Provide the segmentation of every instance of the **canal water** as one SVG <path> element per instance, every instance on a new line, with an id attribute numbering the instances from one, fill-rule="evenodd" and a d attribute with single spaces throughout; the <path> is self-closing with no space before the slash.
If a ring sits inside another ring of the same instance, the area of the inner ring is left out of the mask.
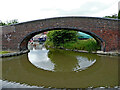
<path id="1" fill-rule="evenodd" d="M 32 86 L 42 87 L 49 88 L 47 87 L 58 88 L 87 88 L 92 87 L 96 88 L 101 87 L 113 87 L 118 86 L 119 82 L 118 75 L 118 61 L 120 58 L 120 57 L 116 56 L 105 56 L 87 53 L 83 53 L 71 51 L 67 51 L 58 49 L 50 49 L 52 48 L 45 49 L 47 48 L 40 46 L 42 45 L 39 45 L 35 47 L 31 46 L 29 46 L 30 52 L 27 54 L 22 55 L 13 57 L 5 58 L 2 59 L 2 80 L 10 82 L 13 82 L 27 85 Z"/>

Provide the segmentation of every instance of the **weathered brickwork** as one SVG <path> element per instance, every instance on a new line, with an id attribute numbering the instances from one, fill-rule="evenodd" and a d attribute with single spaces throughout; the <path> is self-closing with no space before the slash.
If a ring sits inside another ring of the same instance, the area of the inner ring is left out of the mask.
<path id="1" fill-rule="evenodd" d="M 120 53 L 120 19 L 118 22 L 118 49 Z"/>
<path id="2" fill-rule="evenodd" d="M 30 38 L 39 33 L 46 31 L 52 30 L 65 29 L 69 29 L 84 32 L 91 35 L 92 36 L 101 44 L 101 50 L 105 51 L 120 50 L 120 31 L 118 25 L 119 20 L 113 19 L 96 18 L 92 17 L 60 17 L 58 18 L 54 18 L 38 20 L 27 22 L 16 24 L 10 26 L 6 26 L 2 28 L 2 49 L 5 50 L 14 50 L 18 51 L 21 50 L 25 50 L 27 49 L 27 45 Z"/>

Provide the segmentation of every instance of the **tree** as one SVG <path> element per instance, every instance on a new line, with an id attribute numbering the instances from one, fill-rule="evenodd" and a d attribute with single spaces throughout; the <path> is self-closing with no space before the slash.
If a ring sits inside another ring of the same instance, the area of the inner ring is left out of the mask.
<path id="1" fill-rule="evenodd" d="M 116 14 L 111 15 L 113 16 L 106 16 L 103 18 L 113 18 L 117 19 L 118 17 L 118 15 Z"/>
<path id="2" fill-rule="evenodd" d="M 5 23 L 0 20 L 0 26 L 2 26 L 7 25 Z"/>
<path id="3" fill-rule="evenodd" d="M 4 22 L 3 23 L 0 19 L 0 26 L 9 25 L 18 23 L 18 20 L 16 19 L 12 20 L 11 20 Z"/>
<path id="4" fill-rule="evenodd" d="M 78 36 L 77 35 L 77 31 L 61 30 L 57 30 L 53 31 L 49 31 L 47 35 L 47 40 L 48 42 L 52 42 L 54 46 L 59 46 L 64 44 L 68 42 L 72 42 L 76 41 Z"/>
<path id="5" fill-rule="evenodd" d="M 118 15 L 118 19 L 120 19 L 120 11 L 119 9 Z"/>

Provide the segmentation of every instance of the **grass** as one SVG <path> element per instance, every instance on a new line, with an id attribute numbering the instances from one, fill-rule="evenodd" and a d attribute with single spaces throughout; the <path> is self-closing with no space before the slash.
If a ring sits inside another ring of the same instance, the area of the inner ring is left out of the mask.
<path id="1" fill-rule="evenodd" d="M 54 44 L 52 42 L 48 41 L 44 44 L 47 46 L 59 48 L 63 48 L 75 50 L 75 49 L 80 50 L 85 50 L 90 52 L 99 50 L 100 48 L 100 47 L 97 43 L 95 39 L 88 39 L 86 40 L 78 40 L 75 42 L 70 42 L 62 44 L 58 46 L 54 46 Z"/>
<path id="2" fill-rule="evenodd" d="M 10 51 L 0 51 L 0 54 L 5 54 L 10 53 Z"/>

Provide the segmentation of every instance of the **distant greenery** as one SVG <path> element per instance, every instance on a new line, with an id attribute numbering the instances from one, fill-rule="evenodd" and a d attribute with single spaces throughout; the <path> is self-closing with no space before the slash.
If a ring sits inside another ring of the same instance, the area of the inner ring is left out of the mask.
<path id="1" fill-rule="evenodd" d="M 9 25 L 18 23 L 18 20 L 16 19 L 12 20 L 11 20 L 4 22 L 3 23 L 0 19 L 0 26 Z"/>
<path id="2" fill-rule="evenodd" d="M 49 33 L 47 35 L 47 39 L 45 43 L 45 46 L 53 47 L 58 48 L 62 48 L 76 50 L 74 49 L 81 50 L 85 50 L 90 52 L 95 51 L 99 49 L 100 49 L 100 47 L 96 41 L 96 40 L 92 38 L 92 39 L 83 40 L 79 40 L 77 34 L 78 36 L 77 31 L 73 31 L 63 30 L 56 30 L 58 31 L 54 30 L 56 31 L 49 31 Z"/>
<path id="3" fill-rule="evenodd" d="M 114 14 L 110 16 L 106 16 L 103 18 L 111 18 L 120 19 L 120 10 L 119 10 L 118 14 Z"/>
<path id="4" fill-rule="evenodd" d="M 114 14 L 110 16 L 106 16 L 103 18 L 112 18 L 117 19 L 118 17 L 118 15 L 116 14 Z"/>

